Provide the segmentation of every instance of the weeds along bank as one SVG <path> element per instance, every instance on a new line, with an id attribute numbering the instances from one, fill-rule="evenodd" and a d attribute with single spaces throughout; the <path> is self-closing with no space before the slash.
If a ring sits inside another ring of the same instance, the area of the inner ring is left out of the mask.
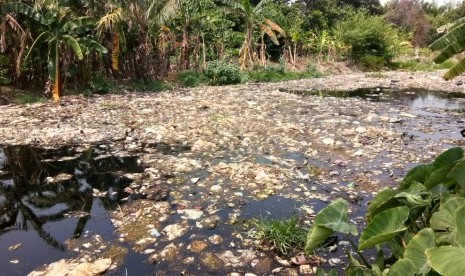
<path id="1" fill-rule="evenodd" d="M 364 70 L 381 70 L 387 68 L 429 69 L 434 67 L 430 61 L 414 63 L 426 57 L 431 58 L 436 54 L 424 54 L 424 48 L 454 27 L 448 24 L 464 16 L 462 6 L 443 6 L 412 0 L 395 0 L 382 7 L 377 0 L 348 1 L 342 0 L 323 0 L 294 3 L 264 0 L 258 2 L 225 0 L 218 1 L 198 0 L 166 1 L 160 6 L 151 1 L 120 3 L 114 2 L 102 3 L 93 1 L 37 3 L 33 1 L 16 2 L 8 0 L 1 3 L 2 24 L 0 46 L 0 84 L 10 83 L 21 88 L 30 87 L 48 91 L 57 101 L 64 91 L 76 90 L 86 94 L 103 93 L 112 89 L 111 83 L 133 82 L 135 90 L 160 89 L 158 82 L 176 82 L 174 76 L 179 76 L 181 85 L 192 86 L 202 83 L 219 85 L 254 81 L 273 81 L 312 77 L 320 74 L 312 68 L 326 62 L 344 61 Z M 447 52 L 435 60 L 440 63 L 455 53 Z M 434 44 L 434 51 L 444 49 L 445 44 Z M 405 61 L 396 62 L 402 56 L 408 57 Z M 449 37 L 460 37 L 457 33 Z"/>

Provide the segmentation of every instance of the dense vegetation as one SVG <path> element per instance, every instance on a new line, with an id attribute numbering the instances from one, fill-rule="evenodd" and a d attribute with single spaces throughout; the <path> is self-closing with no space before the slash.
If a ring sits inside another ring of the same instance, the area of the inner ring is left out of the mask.
<path id="1" fill-rule="evenodd" d="M 387 67 L 404 67 L 394 62 L 395 58 L 406 54 L 414 57 L 415 50 L 426 46 L 442 35 L 436 28 L 446 29 L 448 23 L 465 15 L 464 5 L 455 6 L 451 5 L 439 6 L 418 0 L 392 0 L 385 6 L 381 6 L 379 0 L 307 0 L 291 2 L 279 0 L 142 0 L 120 1 L 65 0 L 13 1 L 7 0 L 1 3 L 0 42 L 0 83 L 11 82 L 18 86 L 46 86 L 46 90 L 54 92 L 54 97 L 58 100 L 62 89 L 87 84 L 85 91 L 106 92 L 108 87 L 99 83 L 98 76 L 103 80 L 128 80 L 138 83 L 149 83 L 155 80 L 172 79 L 173 74 L 179 76 L 181 84 L 194 86 L 201 83 L 218 84 L 230 84 L 249 80 L 256 81 L 289 79 L 319 75 L 319 72 L 307 73 L 316 67 L 311 63 L 331 61 L 347 61 L 365 70 L 378 70 Z M 297 67 L 301 73 L 288 76 L 285 72 Z M 274 61 L 275 67 L 268 69 Z"/>

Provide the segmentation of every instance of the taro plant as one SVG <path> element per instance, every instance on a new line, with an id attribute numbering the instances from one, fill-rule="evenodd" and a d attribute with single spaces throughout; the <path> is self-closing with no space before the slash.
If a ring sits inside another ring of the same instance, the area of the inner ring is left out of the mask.
<path id="1" fill-rule="evenodd" d="M 438 156 L 432 163 L 417 166 L 408 173 L 397 189 L 385 188 L 378 193 L 369 205 L 366 217 L 367 225 L 358 240 L 358 245 L 353 244 L 360 260 L 350 255 L 350 262 L 345 274 L 352 275 L 418 275 L 433 274 L 452 275 L 461 275 L 465 269 L 465 163 L 463 148 L 456 147 L 446 151 Z M 357 235 L 356 227 L 348 222 L 348 204 L 345 200 L 339 199 L 322 210 L 316 217 L 315 222 L 308 234 L 305 251 L 309 254 L 335 232 Z M 377 262 L 369 263 L 363 255 L 363 249 L 375 248 L 379 251 Z M 382 248 L 389 249 L 392 258 L 385 259 Z"/>

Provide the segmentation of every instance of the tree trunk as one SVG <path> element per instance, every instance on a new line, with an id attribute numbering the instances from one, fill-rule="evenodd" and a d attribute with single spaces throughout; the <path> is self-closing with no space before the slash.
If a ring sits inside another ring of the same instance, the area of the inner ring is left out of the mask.
<path id="1" fill-rule="evenodd" d="M 185 24 L 183 27 L 182 37 L 181 54 L 181 68 L 184 69 L 189 69 L 189 53 L 188 34 L 188 24 Z"/>
<path id="2" fill-rule="evenodd" d="M 266 55 L 264 39 L 264 33 L 261 34 L 261 38 L 260 55 L 261 65 L 264 66 L 266 65 Z"/>
<path id="3" fill-rule="evenodd" d="M 203 62 L 202 65 L 202 69 L 205 69 L 206 67 L 206 51 L 205 44 L 204 35 L 202 32 L 201 36 L 202 40 L 202 58 Z"/>
<path id="4" fill-rule="evenodd" d="M 255 57 L 256 55 L 253 46 L 253 25 L 249 24 L 247 24 L 247 29 L 244 41 L 240 53 L 240 59 L 241 69 L 248 69 L 252 67 L 255 63 L 256 59 Z"/>

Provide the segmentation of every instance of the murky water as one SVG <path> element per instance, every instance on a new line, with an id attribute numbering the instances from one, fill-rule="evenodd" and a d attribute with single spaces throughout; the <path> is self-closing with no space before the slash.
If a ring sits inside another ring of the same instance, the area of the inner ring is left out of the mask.
<path id="1" fill-rule="evenodd" d="M 146 275 L 170 271 L 178 273 L 189 272 L 208 271 L 206 267 L 197 262 L 186 265 L 179 262 L 162 262 L 154 264 L 147 263 L 147 256 L 133 251 L 130 244 L 120 243 L 108 213 L 121 203 L 120 199 L 127 196 L 122 190 L 130 183 L 123 175 L 128 172 L 139 172 L 143 169 L 138 164 L 136 157 L 115 155 L 105 147 L 80 150 L 74 148 L 42 149 L 25 146 L 0 146 L 0 248 L 2 271 L 12 274 L 24 275 L 38 267 L 65 258 L 77 257 L 77 253 L 67 248 L 67 242 L 73 239 L 84 239 L 99 234 L 105 241 L 118 244 L 129 249 L 122 266 L 110 272 L 111 275 Z M 230 214 L 234 212 L 232 208 L 221 208 L 217 214 L 221 222 L 214 230 L 195 228 L 195 221 L 189 222 L 192 226 L 190 235 L 182 236 L 179 241 L 185 246 L 194 240 L 205 239 L 214 234 L 220 234 L 226 241 L 209 247 L 209 252 L 220 252 L 228 249 L 232 243 L 242 248 L 240 236 L 246 231 L 242 224 L 248 220 L 259 218 L 274 219 L 287 218 L 297 213 L 302 205 L 313 206 L 316 212 L 326 205 L 323 201 L 316 199 L 307 199 L 297 200 L 275 195 L 259 202 L 244 195 L 237 203 L 235 209 L 240 208 L 240 217 L 238 223 L 234 225 L 227 224 Z M 248 272 L 254 269 L 247 264 L 239 268 L 224 268 L 223 273 L 235 271 Z M 179 256 L 180 260 L 196 256 L 197 253 L 182 249 Z M 303 155 L 295 152 L 289 152 L 285 158 L 303 161 Z M 170 219 L 170 223 L 181 221 L 181 215 L 174 213 Z M 95 197 L 95 189 L 108 193 L 102 197 Z M 65 174 L 69 176 L 56 181 L 49 177 Z M 157 245 L 158 250 L 167 245 L 169 241 L 160 241 Z M 204 175 L 205 171 L 199 170 L 191 175 Z M 21 244 L 18 249 L 9 250 L 10 246 Z M 177 204 L 172 204 L 173 212 L 178 208 Z M 219 271 L 209 271 L 215 274 Z"/>
<path id="2" fill-rule="evenodd" d="M 138 172 L 142 170 L 137 163 L 137 158 L 129 156 L 117 156 L 108 154 L 104 148 L 93 148 L 82 151 L 66 147 L 55 149 L 39 149 L 28 146 L 0 146 L 0 255 L 0 264 L 2 271 L 11 274 L 25 275 L 38 266 L 64 258 L 71 257 L 73 253 L 66 250 L 65 242 L 70 239 L 96 234 L 100 235 L 105 239 L 113 239 L 114 228 L 110 221 L 108 211 L 114 209 L 124 195 L 123 189 L 130 182 L 122 176 L 127 172 Z M 93 197 L 94 188 L 107 193 L 105 197 Z M 53 177 L 60 175 L 65 176 L 61 181 L 53 181 Z M 17 250 L 8 250 L 9 246 L 21 244 Z"/>
<path id="3" fill-rule="evenodd" d="M 283 92 L 287 92 L 304 95 L 318 95 L 324 97 L 333 97 L 344 98 L 355 97 L 375 102 L 384 102 L 396 104 L 396 105 L 409 106 L 413 108 L 422 109 L 436 108 L 453 110 L 465 107 L 465 94 L 458 92 L 428 91 L 421 89 L 404 89 L 400 90 L 389 88 L 363 88 L 350 91 L 310 91 L 288 90 L 282 90 Z"/>

